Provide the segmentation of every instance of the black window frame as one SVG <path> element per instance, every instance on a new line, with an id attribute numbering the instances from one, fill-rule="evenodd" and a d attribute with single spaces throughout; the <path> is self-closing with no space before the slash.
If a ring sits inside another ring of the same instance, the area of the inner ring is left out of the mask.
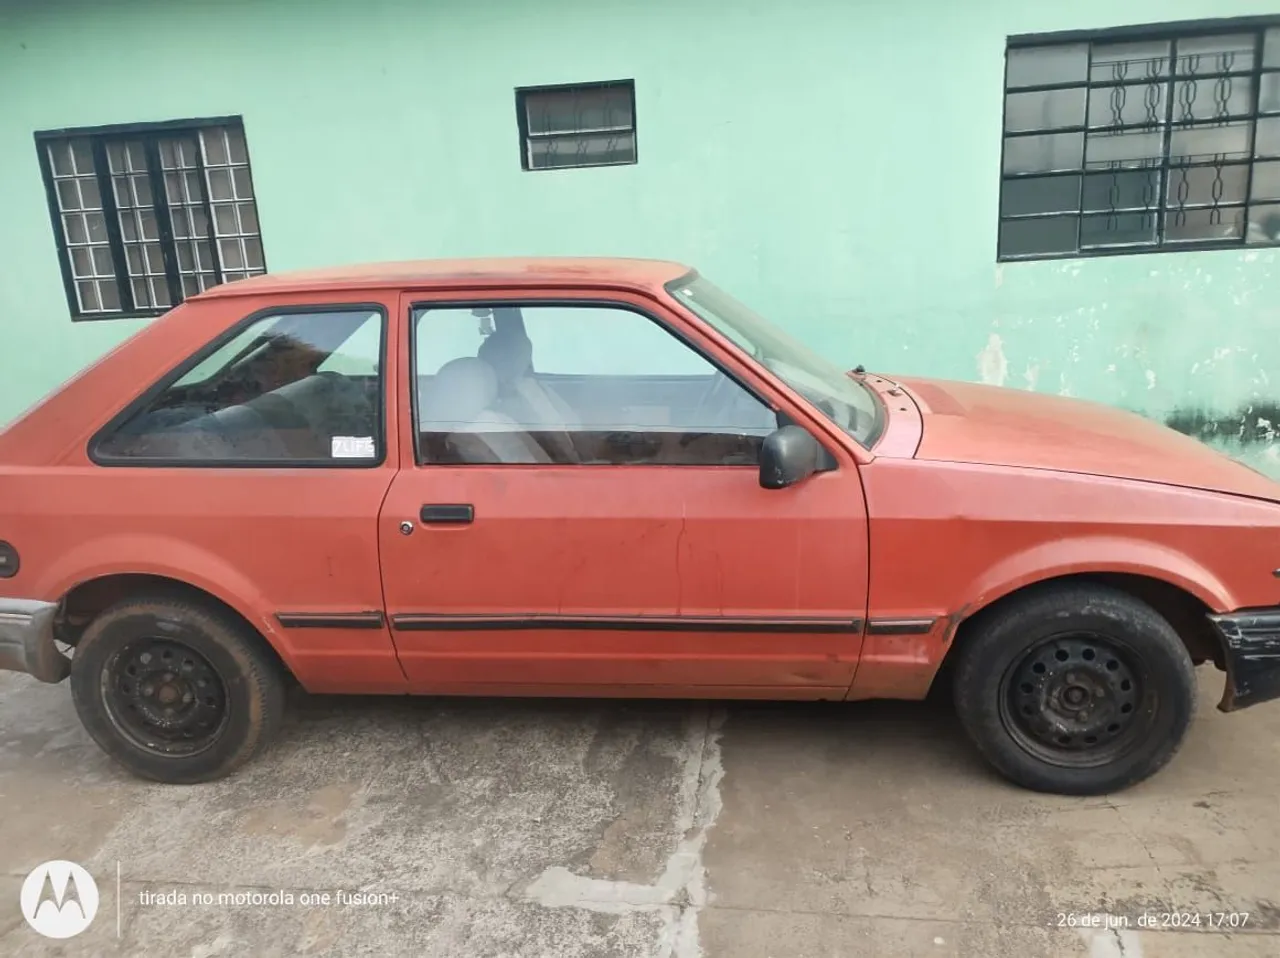
<path id="1" fill-rule="evenodd" d="M 1267 230 L 1265 241 L 1250 241 L 1251 211 L 1256 208 L 1268 208 L 1280 215 L 1280 197 L 1254 196 L 1254 171 L 1260 164 L 1280 164 L 1280 151 L 1259 156 L 1257 139 L 1259 120 L 1272 120 L 1280 127 L 1280 109 L 1259 110 L 1263 76 L 1275 76 L 1280 83 L 1280 31 L 1268 43 L 1267 32 L 1280 28 L 1280 15 L 1176 21 L 1103 29 L 1008 36 L 1002 85 L 1002 116 L 995 258 L 1001 263 L 1090 258 L 1106 256 L 1222 250 L 1260 250 L 1280 246 L 1280 217 L 1267 215 L 1277 230 Z M 1248 145 L 1243 154 L 1213 154 L 1214 160 L 1174 164 L 1171 138 L 1181 129 L 1201 129 L 1218 119 L 1178 119 L 1175 109 L 1188 109 L 1177 97 L 1178 85 L 1187 80 L 1241 79 L 1252 83 L 1248 111 L 1228 114 L 1231 123 L 1247 123 Z M 1088 140 L 1091 134 L 1114 132 L 1137 133 L 1149 127 L 1131 121 L 1115 127 L 1090 126 L 1088 114 L 1092 90 L 1119 86 L 1139 90 L 1159 84 L 1163 114 L 1154 125 L 1161 135 L 1161 153 L 1146 165 L 1088 167 Z M 1008 62 L 1010 52 L 1038 47 L 1064 47 L 1076 44 L 1090 44 L 1083 79 L 1009 87 Z M 1009 132 L 1008 100 L 1011 94 L 1078 90 L 1084 94 L 1082 123 Z M 1009 140 L 1055 133 L 1079 133 L 1081 140 L 1079 165 L 1072 169 L 1008 174 L 1005 169 Z M 1093 79 L 1093 44 L 1169 40 L 1163 76 Z M 1244 33 L 1253 34 L 1252 65 L 1246 68 L 1178 73 L 1178 42 Z M 1245 178 L 1242 199 L 1193 205 L 1170 199 L 1172 170 L 1243 168 Z M 1117 169 L 1129 173 L 1157 171 L 1151 206 L 1109 210 L 1087 210 L 1085 196 L 1089 176 L 1107 176 Z M 1079 178 L 1078 197 L 1074 209 L 1014 214 L 1005 213 L 1006 186 L 1009 182 Z M 1075 249 L 1048 252 L 1008 253 L 1002 239 L 1006 223 L 1055 219 L 1074 221 Z M 1083 223 L 1090 217 L 1127 214 L 1154 217 L 1153 242 L 1090 246 L 1082 241 Z M 1216 214 L 1240 212 L 1239 235 L 1208 239 L 1171 240 L 1166 236 L 1170 214 L 1209 211 L 1211 224 Z M 1274 65 L 1265 65 L 1268 57 L 1276 58 Z"/>
<path id="2" fill-rule="evenodd" d="M 84 322 L 157 317 L 180 305 L 188 296 L 183 292 L 170 211 L 157 151 L 160 138 L 185 134 L 195 136 L 205 129 L 224 127 L 238 129 L 246 144 L 245 167 L 248 173 L 256 215 L 258 200 L 242 115 L 224 116 L 40 130 L 33 133 L 71 321 Z M 47 147 L 53 142 L 89 139 L 94 156 L 95 171 L 121 308 L 117 310 L 81 310 L 57 186 Z M 140 307 L 135 304 L 106 151 L 108 141 L 142 140 L 148 159 L 147 170 L 164 263 L 170 306 Z M 210 246 L 215 286 L 224 283 L 224 272 L 245 272 L 249 270 L 224 270 L 213 217 L 212 204 L 206 186 L 202 205 L 208 220 L 206 240 Z M 267 259 L 259 222 L 258 240 L 262 247 L 262 271 L 267 272 Z M 201 158 L 195 168 L 203 179 L 206 170 Z"/>
<path id="3" fill-rule="evenodd" d="M 729 379 L 778 417 L 784 414 L 776 402 L 766 399 L 760 392 L 727 367 L 705 346 L 638 304 L 603 297 L 575 298 L 570 297 L 497 299 L 479 297 L 459 299 L 413 301 L 408 305 L 409 391 L 409 407 L 415 468 L 509 468 L 568 469 L 585 468 L 651 468 L 661 466 L 697 468 L 708 468 L 706 464 L 650 463 L 588 464 L 584 463 L 441 463 L 424 459 L 419 425 L 418 392 L 418 325 L 414 315 L 420 310 L 489 310 L 505 308 L 608 308 L 631 312 L 649 321 L 700 356 L 722 375 Z M 759 465 L 721 464 L 719 468 L 758 470 Z M 825 441 L 819 443 L 826 450 Z"/>
<path id="4" fill-rule="evenodd" d="M 561 170 L 618 167 L 638 164 L 638 121 L 636 110 L 635 81 L 631 78 L 616 80 L 516 87 L 515 92 L 521 163 L 522 170 L 529 172 L 547 172 Z M 528 99 L 543 93 L 588 92 L 625 88 L 628 94 L 632 121 L 628 130 L 620 131 L 566 130 L 544 133 L 532 133 L 529 128 L 528 117 Z M 534 139 L 589 135 L 593 133 L 600 135 L 608 132 L 619 132 L 630 135 L 632 142 L 631 157 L 622 161 L 576 163 L 559 165 L 532 165 L 529 147 Z"/>
<path id="5" fill-rule="evenodd" d="M 377 302 L 354 301 L 347 303 L 299 304 L 274 305 L 258 309 L 230 326 L 180 363 L 170 369 L 142 393 L 129 402 L 92 435 L 86 447 L 87 458 L 96 466 L 114 468 L 250 469 L 367 469 L 381 467 L 387 461 L 387 386 L 390 324 L 387 306 Z M 175 384 L 179 380 L 255 323 L 272 316 L 358 311 L 376 312 L 380 319 L 380 346 L 378 376 L 378 402 L 375 414 L 375 457 L 356 459 L 193 459 L 181 457 L 141 457 L 103 456 L 97 447 Z"/>

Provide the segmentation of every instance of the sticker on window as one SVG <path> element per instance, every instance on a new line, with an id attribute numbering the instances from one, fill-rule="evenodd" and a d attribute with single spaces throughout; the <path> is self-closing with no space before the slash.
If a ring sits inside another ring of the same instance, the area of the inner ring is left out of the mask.
<path id="1" fill-rule="evenodd" d="M 357 459 L 373 458 L 377 455 L 373 437 L 334 436 L 331 443 L 331 454 L 332 458 Z"/>

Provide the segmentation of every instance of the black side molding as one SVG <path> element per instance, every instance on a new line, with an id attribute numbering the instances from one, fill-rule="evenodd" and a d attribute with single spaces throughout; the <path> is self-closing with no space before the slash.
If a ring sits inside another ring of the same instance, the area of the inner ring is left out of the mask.
<path id="1" fill-rule="evenodd" d="M 936 621 L 932 618 L 908 619 L 883 619 L 870 619 L 867 628 L 867 634 L 884 635 L 903 635 L 926 634 L 931 631 Z"/>
<path id="2" fill-rule="evenodd" d="M 276 618 L 282 627 L 292 629 L 318 628 L 327 629 L 365 629 L 370 630 L 381 629 L 384 624 L 384 616 L 379 610 L 353 613 L 302 613 L 276 612 Z"/>
<path id="3" fill-rule="evenodd" d="M 399 631 L 436 631 L 579 630 L 784 633 L 859 633 L 862 628 L 862 619 L 804 618 L 789 619 L 677 616 L 628 616 L 624 617 L 592 616 L 564 616 L 539 614 L 517 615 L 496 615 L 402 614 L 392 616 L 392 626 Z"/>

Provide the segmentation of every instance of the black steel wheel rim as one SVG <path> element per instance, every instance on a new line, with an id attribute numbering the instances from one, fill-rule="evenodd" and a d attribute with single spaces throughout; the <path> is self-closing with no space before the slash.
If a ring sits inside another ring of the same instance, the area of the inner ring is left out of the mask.
<path id="1" fill-rule="evenodd" d="M 120 733 L 142 749 L 172 757 L 189 757 L 205 751 L 220 737 L 228 721 L 228 698 L 223 678 L 205 657 L 187 645 L 168 639 L 149 637 L 131 642 L 112 656 L 103 671 L 101 680 L 103 701 L 111 721 Z"/>
<path id="2" fill-rule="evenodd" d="M 1013 662 L 1003 675 L 999 692 L 1000 717 L 1005 728 L 1021 748 L 1038 759 L 1060 767 L 1089 768 L 1107 764 L 1123 756 L 1143 740 L 1154 723 L 1157 711 L 1156 693 L 1145 661 L 1126 643 L 1114 637 L 1090 632 L 1062 633 L 1036 643 Z"/>

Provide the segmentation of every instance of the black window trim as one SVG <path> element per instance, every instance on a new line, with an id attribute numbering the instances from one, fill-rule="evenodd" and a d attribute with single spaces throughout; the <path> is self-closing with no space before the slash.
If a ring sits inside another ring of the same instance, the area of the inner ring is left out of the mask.
<path id="1" fill-rule="evenodd" d="M 636 314 L 649 321 L 692 350 L 777 416 L 785 415 L 776 403 L 768 400 L 720 361 L 705 347 L 643 307 L 634 303 L 602 297 L 498 298 L 469 297 L 461 299 L 411 301 L 408 308 L 409 388 L 410 420 L 415 468 L 459 468 L 510 467 L 543 469 L 556 468 L 582 468 L 584 464 L 560 463 L 442 463 L 425 461 L 420 447 L 421 435 L 418 406 L 417 331 L 418 323 L 414 321 L 416 311 L 423 310 L 564 307 L 620 309 Z M 627 463 L 613 465 L 612 468 L 651 468 L 655 466 L 681 466 L 669 463 Z M 726 464 L 720 467 L 757 470 L 757 465 Z M 827 451 L 832 462 L 837 460 Z"/>
<path id="2" fill-rule="evenodd" d="M 1006 219 L 1002 211 L 1005 183 L 1012 180 L 1077 175 L 1083 177 L 1087 170 L 1037 173 L 1008 176 L 1004 173 L 1005 148 L 1010 135 L 1006 128 L 1008 94 L 1082 88 L 1087 92 L 1094 84 L 1089 70 L 1084 81 L 1032 85 L 1011 90 L 1007 84 L 1007 65 L 1001 76 L 1001 119 L 995 240 L 997 262 L 1001 264 L 1031 263 L 1044 261 L 1079 260 L 1119 256 L 1215 251 L 1234 252 L 1271 249 L 1280 246 L 1280 239 L 1270 243 L 1248 243 L 1248 211 L 1250 204 L 1253 169 L 1259 159 L 1253 154 L 1262 74 L 1280 72 L 1280 67 L 1263 68 L 1265 30 L 1280 27 L 1280 14 L 1237 17 L 1168 21 L 1113 27 L 1011 35 L 1006 36 L 1005 62 L 1010 51 L 1026 48 L 1100 42 L 1119 43 L 1168 38 L 1172 45 L 1171 56 L 1177 58 L 1176 40 L 1238 32 L 1257 33 L 1253 65 L 1249 69 L 1219 73 L 1196 74 L 1198 79 L 1213 79 L 1219 76 L 1250 77 L 1254 82 L 1251 112 L 1231 119 L 1251 121 L 1256 127 L 1250 141 L 1251 156 L 1246 160 L 1230 162 L 1224 165 L 1248 167 L 1244 200 L 1223 208 L 1243 208 L 1247 214 L 1241 238 L 1216 241 L 1193 241 L 1080 249 L 1078 224 L 1076 250 L 1063 252 L 1022 254 L 1006 254 L 1001 251 L 1000 234 Z M 1131 86 L 1147 83 L 1146 77 L 1100 85 Z M 1081 220 L 1084 213 L 1078 210 L 1055 214 Z M 1087 130 L 1087 115 L 1085 127 L 1054 128 L 1053 133 Z M 1166 151 L 1157 167 L 1167 173 L 1170 161 Z M 1215 166 L 1212 161 L 1186 165 L 1191 168 Z M 1280 205 L 1279 200 L 1263 201 L 1268 205 Z M 1054 218 L 1054 214 L 1044 214 L 1040 218 Z M 1172 95 L 1167 108 L 1172 109 Z"/>
<path id="3" fill-rule="evenodd" d="M 577 82 L 543 85 L 516 86 L 515 92 L 521 165 L 522 170 L 528 172 L 541 172 L 618 167 L 638 164 L 638 126 L 634 78 L 622 78 L 617 80 Z M 575 164 L 563 166 L 534 167 L 530 164 L 528 147 L 531 139 L 535 137 L 584 135 L 569 131 L 553 134 L 531 134 L 528 128 L 528 114 L 526 102 L 529 95 L 574 90 L 599 90 L 625 86 L 629 95 L 631 111 L 631 122 L 630 133 L 633 143 L 631 159 L 621 162 Z"/>
<path id="4" fill-rule="evenodd" d="M 1085 42 L 1101 39 L 1106 41 L 1127 42 L 1162 36 L 1176 32 L 1185 32 L 1189 34 L 1209 34 L 1224 33 L 1236 30 L 1257 30 L 1280 25 L 1280 15 L 1257 15 L 1253 16 L 1153 22 L 1142 24 L 1104 28 L 1068 30 L 1044 33 L 1010 35 L 1007 39 L 1009 48 Z"/>
<path id="5" fill-rule="evenodd" d="M 386 406 L 389 322 L 388 308 L 382 303 L 358 301 L 345 303 L 301 304 L 274 305 L 258 309 L 235 323 L 166 373 L 118 412 L 89 439 L 86 451 L 89 460 L 96 466 L 114 468 L 252 469 L 370 469 L 380 467 L 387 461 L 387 421 Z M 164 457 L 149 458 L 103 456 L 98 450 L 99 445 L 189 372 L 255 323 L 267 317 L 316 313 L 366 311 L 378 313 L 380 320 L 380 349 L 378 375 L 378 401 L 375 420 L 376 457 L 366 459 L 195 459 Z"/>
<path id="6" fill-rule="evenodd" d="M 163 189 L 157 192 L 156 177 L 164 177 L 153 157 L 157 138 L 167 133 L 193 132 L 208 128 L 235 126 L 249 139 L 242 115 L 220 116 L 39 130 L 33 133 L 71 321 L 90 322 L 158 317 L 179 305 L 188 297 L 183 296 L 173 253 L 174 241 L 166 194 Z M 115 311 L 84 312 L 80 309 L 70 257 L 63 233 L 62 213 L 47 149 L 49 142 L 68 139 L 90 139 L 94 160 L 122 309 Z M 154 206 L 172 305 L 164 307 L 140 308 L 133 305 L 133 295 L 126 262 L 115 255 L 122 246 L 119 221 L 105 154 L 105 138 L 130 136 L 143 138 L 146 143 Z M 217 285 L 223 282 L 221 257 L 214 235 L 214 225 L 210 214 L 209 233 L 213 270 Z M 246 148 L 245 166 L 253 183 L 254 178 L 251 155 Z M 204 175 L 203 156 L 198 156 L 198 171 Z M 267 267 L 265 243 L 262 243 L 263 268 Z M 253 200 L 256 210 L 258 198 L 255 184 Z"/>

